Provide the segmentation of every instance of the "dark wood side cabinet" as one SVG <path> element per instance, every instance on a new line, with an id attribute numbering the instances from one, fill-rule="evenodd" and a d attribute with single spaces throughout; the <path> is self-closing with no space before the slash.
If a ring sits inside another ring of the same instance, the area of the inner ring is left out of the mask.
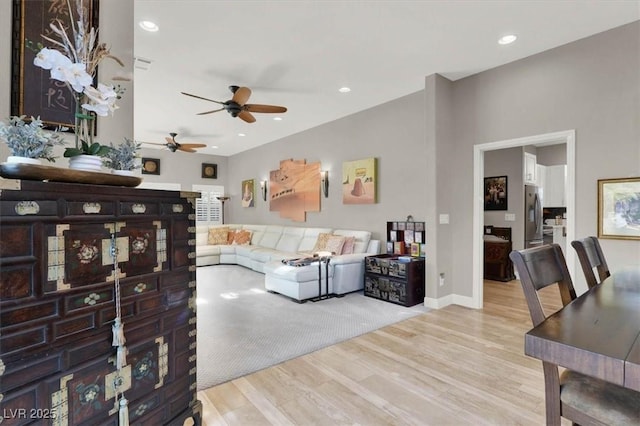
<path id="1" fill-rule="evenodd" d="M 2 425 L 44 424 L 53 425 L 119 425 L 117 394 L 123 395 L 128 401 L 128 417 L 131 425 L 181 425 L 190 416 L 196 425 L 201 423 L 201 405 L 196 396 L 196 304 L 194 200 L 197 194 L 107 186 L 8 180 L 0 180 L 0 408 Z M 127 351 L 126 364 L 118 370 L 116 366 L 116 348 L 112 346 L 112 330 L 119 297 Z"/>
<path id="2" fill-rule="evenodd" d="M 421 257 L 401 256 L 390 254 L 380 254 L 382 255 L 367 256 L 365 260 L 364 295 L 405 306 L 412 306 L 424 302 L 425 288 L 425 259 Z"/>

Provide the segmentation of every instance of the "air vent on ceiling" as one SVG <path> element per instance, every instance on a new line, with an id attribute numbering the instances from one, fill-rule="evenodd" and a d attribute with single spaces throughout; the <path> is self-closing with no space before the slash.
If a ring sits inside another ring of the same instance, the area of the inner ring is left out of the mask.
<path id="1" fill-rule="evenodd" d="M 134 67 L 135 69 L 146 70 L 144 71 L 149 70 L 150 66 L 151 66 L 152 60 L 140 57 L 134 57 Z"/>

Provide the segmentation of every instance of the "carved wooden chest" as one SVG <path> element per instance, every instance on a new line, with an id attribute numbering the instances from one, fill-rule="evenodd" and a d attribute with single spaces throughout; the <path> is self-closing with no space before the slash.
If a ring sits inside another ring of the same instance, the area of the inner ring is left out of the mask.
<path id="1" fill-rule="evenodd" d="M 196 397 L 196 340 L 194 198 L 198 194 L 104 186 L 26 181 L 4 181 L 4 185 L 13 184 L 16 189 L 2 189 L 0 200 L 0 417 L 2 425 L 42 424 L 61 425 L 116 425 L 125 423 L 146 425 L 181 424 L 189 417 L 200 424 L 201 406 Z M 122 328 L 114 327 L 116 316 L 124 323 Z"/>

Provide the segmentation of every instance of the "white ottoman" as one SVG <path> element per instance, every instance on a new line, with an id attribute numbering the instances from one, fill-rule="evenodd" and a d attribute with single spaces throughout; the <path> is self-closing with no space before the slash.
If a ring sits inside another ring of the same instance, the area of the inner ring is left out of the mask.
<path id="1" fill-rule="evenodd" d="M 300 302 L 315 298 L 320 295 L 333 294 L 333 268 L 330 261 L 328 271 L 328 292 L 326 279 L 327 269 L 324 263 L 321 264 L 321 292 L 319 295 L 319 269 L 318 262 L 303 266 L 291 266 L 284 264 L 280 261 L 270 261 L 264 265 L 265 281 L 265 286 L 266 290 L 284 295 Z"/>

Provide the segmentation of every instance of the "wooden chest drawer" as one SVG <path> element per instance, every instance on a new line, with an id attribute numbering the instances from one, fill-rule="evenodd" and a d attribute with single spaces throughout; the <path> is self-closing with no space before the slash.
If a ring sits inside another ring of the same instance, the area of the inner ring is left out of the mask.
<path id="1" fill-rule="evenodd" d="M 153 425 L 180 424 L 188 417 L 199 418 L 200 405 L 196 398 L 195 276 L 194 215 L 194 199 L 187 199 L 179 192 L 76 184 L 20 181 L 18 187 L 0 190 L 0 336 L 0 410 L 3 414 L 2 425 L 45 424 L 119 425 L 113 381 L 120 376 L 121 389 L 129 401 L 128 411 L 131 424 Z M 113 327 L 117 311 L 124 326 L 126 365 L 119 370 L 115 367 L 117 348 L 113 346 Z"/>

